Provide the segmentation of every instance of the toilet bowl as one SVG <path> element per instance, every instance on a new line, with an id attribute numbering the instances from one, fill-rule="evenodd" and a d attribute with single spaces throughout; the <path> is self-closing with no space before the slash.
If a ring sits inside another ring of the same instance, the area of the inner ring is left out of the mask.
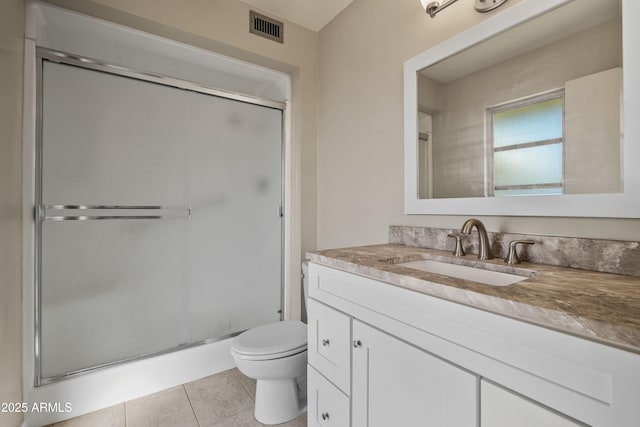
<path id="1" fill-rule="evenodd" d="M 239 370 L 248 377 L 256 380 L 256 391 L 254 417 L 263 424 L 278 424 L 286 422 L 297 417 L 306 411 L 306 376 L 307 354 L 307 325 L 297 320 L 290 320 L 266 324 L 247 330 L 233 339 L 231 353 Z M 305 302 L 307 294 L 306 262 L 303 268 Z"/>
<path id="2" fill-rule="evenodd" d="M 306 411 L 306 399 L 298 385 L 298 378 L 306 375 L 307 353 L 307 329 L 305 324 L 299 321 L 282 321 L 259 326 L 245 332 L 234 339 L 231 350 L 238 369 L 245 375 L 256 380 L 256 391 L 254 417 L 263 424 L 280 424 L 295 418 Z"/>

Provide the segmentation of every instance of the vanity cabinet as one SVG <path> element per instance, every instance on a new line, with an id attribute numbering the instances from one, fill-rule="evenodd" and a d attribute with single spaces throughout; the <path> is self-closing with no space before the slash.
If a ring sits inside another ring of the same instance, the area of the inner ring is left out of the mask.
<path id="1" fill-rule="evenodd" d="M 368 427 L 428 425 L 436 427 L 488 427 L 519 426 L 571 427 L 580 426 L 607 427 L 637 427 L 640 416 L 640 355 L 623 350 L 481 310 L 312 262 L 309 269 L 309 292 L 308 313 L 309 325 L 308 426 L 339 426 Z"/>

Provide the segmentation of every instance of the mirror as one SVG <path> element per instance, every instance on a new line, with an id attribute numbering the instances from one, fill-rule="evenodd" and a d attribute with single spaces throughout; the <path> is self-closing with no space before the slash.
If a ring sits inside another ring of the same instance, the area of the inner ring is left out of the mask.
<path id="1" fill-rule="evenodd" d="M 638 58 L 624 41 L 634 37 L 630 28 L 622 32 L 622 7 L 626 18 L 638 11 L 629 0 L 558 0 L 538 2 L 524 0 L 510 8 L 410 60 L 405 63 L 405 213 L 639 217 L 638 202 L 631 199 L 640 189 L 638 174 L 623 166 L 636 158 L 638 141 L 629 140 L 630 126 L 637 132 L 637 125 L 623 118 L 629 116 L 628 101 L 637 97 L 637 82 L 630 86 L 624 76 L 633 74 L 626 68 L 637 66 Z M 602 202 L 613 204 L 603 209 Z"/>
<path id="2" fill-rule="evenodd" d="M 418 72 L 419 183 L 418 192 L 420 198 L 434 198 L 593 193 L 621 192 L 620 166 L 622 50 L 620 5 L 605 1 L 582 0 L 572 2 L 552 12 L 536 18 Z"/>

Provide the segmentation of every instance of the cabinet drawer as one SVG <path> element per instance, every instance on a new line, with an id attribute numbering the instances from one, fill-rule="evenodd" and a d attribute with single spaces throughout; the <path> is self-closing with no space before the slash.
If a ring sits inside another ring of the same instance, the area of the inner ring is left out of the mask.
<path id="1" fill-rule="evenodd" d="M 350 394 L 351 321 L 350 317 L 342 313 L 312 299 L 308 299 L 308 362 L 330 381 L 347 394 Z"/>
<path id="2" fill-rule="evenodd" d="M 308 365 L 308 410 L 307 414 L 308 420 L 308 426 L 313 427 L 319 426 L 326 427 L 334 426 L 339 427 L 346 427 L 350 426 L 349 398 L 320 374 L 312 367 Z"/>

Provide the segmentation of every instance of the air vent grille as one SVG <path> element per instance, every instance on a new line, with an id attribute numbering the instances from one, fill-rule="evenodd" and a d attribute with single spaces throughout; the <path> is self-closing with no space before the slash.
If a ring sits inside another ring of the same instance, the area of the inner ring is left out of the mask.
<path id="1" fill-rule="evenodd" d="M 281 43 L 283 43 L 283 23 L 253 11 L 250 11 L 250 32 L 259 36 Z"/>

